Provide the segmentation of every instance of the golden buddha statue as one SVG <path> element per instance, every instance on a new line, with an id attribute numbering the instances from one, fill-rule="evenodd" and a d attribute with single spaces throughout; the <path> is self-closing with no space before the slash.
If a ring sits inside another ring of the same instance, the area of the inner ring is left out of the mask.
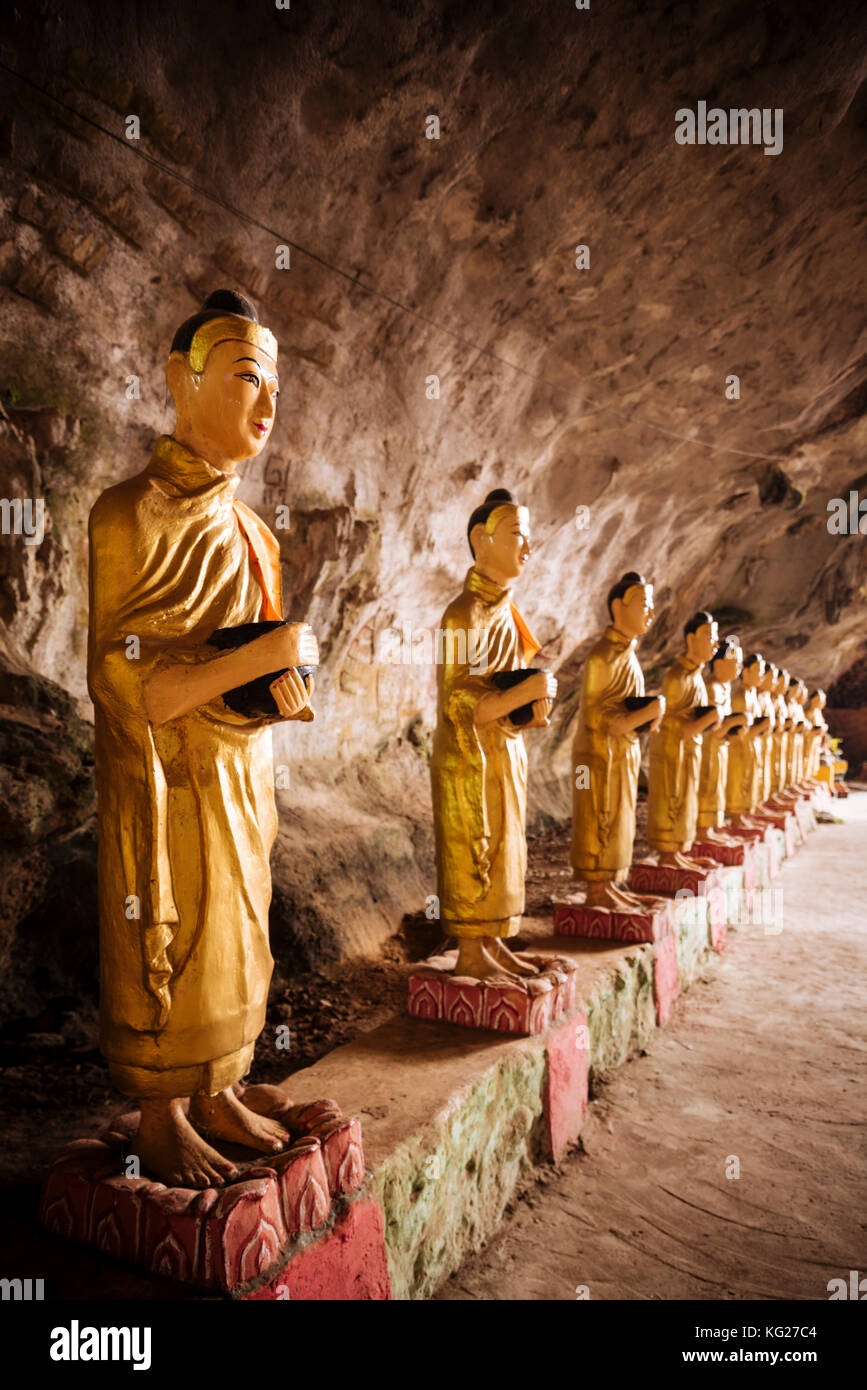
<path id="1" fill-rule="evenodd" d="M 665 705 L 660 696 L 644 702 L 644 678 L 634 648 L 654 621 L 653 588 L 639 573 L 630 570 L 610 590 L 607 603 L 611 623 L 589 653 L 583 671 L 578 721 L 573 746 L 573 767 L 577 770 L 573 785 L 572 862 L 574 876 L 587 882 L 586 905 L 628 912 L 647 907 L 645 899 L 623 888 L 632 862 L 640 755 L 639 726 L 657 728 Z M 576 774 L 586 768 L 587 782 Z"/>
<path id="2" fill-rule="evenodd" d="M 755 810 L 762 796 L 764 779 L 765 757 L 764 736 L 770 732 L 770 721 L 761 711 L 759 689 L 764 673 L 764 659 L 760 653 L 751 653 L 745 658 L 739 684 L 732 694 L 732 710 L 744 718 L 743 726 L 731 741 L 726 788 L 726 813 L 737 825 L 750 825 L 750 814 Z"/>
<path id="3" fill-rule="evenodd" d="M 774 796 L 779 797 L 786 785 L 788 778 L 788 756 L 790 721 L 788 705 L 785 695 L 788 686 L 789 672 L 779 667 L 773 685 L 775 712 L 775 725 L 773 735 L 774 773 Z"/>
<path id="4" fill-rule="evenodd" d="M 805 776 L 809 782 L 828 781 L 820 772 L 822 765 L 828 731 L 828 726 L 823 713 L 827 695 L 822 689 L 811 691 L 805 705 L 806 728 L 805 733 Z"/>
<path id="5" fill-rule="evenodd" d="M 757 688 L 760 717 L 766 721 L 766 731 L 762 737 L 762 755 L 759 768 L 759 804 L 763 803 L 772 795 L 774 788 L 774 743 L 773 736 L 776 720 L 773 687 L 777 669 L 773 664 L 767 662 Z"/>
<path id="6" fill-rule="evenodd" d="M 648 814 L 646 835 L 651 847 L 658 852 L 660 864 L 689 869 L 704 865 L 704 860 L 687 858 L 694 841 L 697 826 L 699 778 L 703 735 L 721 722 L 716 706 L 710 705 L 701 671 L 716 651 L 719 639 L 717 625 L 711 614 L 700 610 L 684 626 L 685 649 L 666 674 L 663 686 L 665 709 L 659 727 L 650 738 Z"/>
<path id="7" fill-rule="evenodd" d="M 510 951 L 504 942 L 518 933 L 525 902 L 527 757 L 523 731 L 547 725 L 558 682 L 547 671 L 537 671 L 508 686 L 501 674 L 524 669 L 541 648 L 511 600 L 511 584 L 522 572 L 530 556 L 529 511 L 498 488 L 471 515 L 466 533 L 474 563 L 467 572 L 462 593 L 449 605 L 442 619 L 443 660 L 438 669 L 438 718 L 430 764 L 440 913 L 448 932 L 459 940 L 456 974 L 495 980 L 538 973 L 536 967 Z M 530 718 L 518 725 L 509 717 L 528 705 Z"/>
<path id="8" fill-rule="evenodd" d="M 743 654 L 738 638 L 733 634 L 722 639 L 709 663 L 706 687 L 708 701 L 716 707 L 721 720 L 702 735 L 697 824 L 701 840 L 726 839 L 720 833 L 726 819 L 726 793 L 730 742 L 729 735 L 744 725 L 743 715 L 732 710 L 731 684 L 742 672 Z"/>
<path id="9" fill-rule="evenodd" d="M 799 780 L 803 759 L 803 711 L 798 700 L 799 680 L 791 674 L 784 694 L 790 726 L 786 757 L 786 788 L 791 791 Z"/>
<path id="10" fill-rule="evenodd" d="M 236 463 L 259 454 L 272 431 L 278 391 L 277 344 L 245 299 L 221 290 L 176 331 L 165 374 L 178 413 L 175 431 L 159 438 L 146 469 L 101 493 L 90 514 L 90 605 L 88 685 L 95 711 L 95 753 L 99 811 L 99 899 L 101 978 L 101 1044 L 114 1085 L 140 1104 L 141 1122 L 134 1148 L 144 1168 L 171 1186 L 218 1187 L 236 1170 L 202 1135 L 273 1154 L 290 1138 L 282 1126 L 243 1107 L 232 1088 L 247 1073 L 263 1023 L 273 963 L 268 944 L 269 858 L 277 827 L 270 725 L 278 717 L 311 720 L 310 694 L 295 667 L 318 664 L 318 645 L 307 623 L 285 624 L 235 650 L 220 654 L 206 644 L 216 629 L 281 618 L 279 544 L 264 523 L 236 497 Z M 287 673 L 270 686 L 280 715 L 248 718 L 229 708 L 222 695 L 282 669 Z"/>

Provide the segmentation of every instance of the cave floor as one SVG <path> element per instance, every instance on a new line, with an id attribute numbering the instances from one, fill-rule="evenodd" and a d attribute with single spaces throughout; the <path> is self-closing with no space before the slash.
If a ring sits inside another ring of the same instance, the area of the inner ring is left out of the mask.
<path id="1" fill-rule="evenodd" d="M 865 1161 L 867 1026 L 867 792 L 860 791 L 834 809 L 846 824 L 820 826 L 782 871 L 784 930 L 776 936 L 732 932 L 721 968 L 679 1000 L 671 1023 L 656 1032 L 646 1055 L 635 1058 L 598 1088 L 582 1133 L 582 1151 L 515 1202 L 501 1230 L 438 1291 L 439 1300 L 696 1299 L 828 1299 L 827 1281 L 867 1267 L 867 1167 Z"/>

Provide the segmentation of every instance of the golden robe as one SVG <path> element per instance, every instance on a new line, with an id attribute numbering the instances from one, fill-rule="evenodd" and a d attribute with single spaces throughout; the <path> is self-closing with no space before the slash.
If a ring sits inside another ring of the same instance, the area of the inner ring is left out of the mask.
<path id="1" fill-rule="evenodd" d="M 635 652 L 636 640 L 627 638 L 610 625 L 591 651 L 584 666 L 578 723 L 573 746 L 573 786 L 572 863 L 577 875 L 586 881 L 621 881 L 631 865 L 635 828 L 635 812 L 640 761 L 639 734 L 632 732 L 616 735 L 609 733 L 610 720 L 625 713 L 624 701 L 630 696 L 644 696 L 644 677 Z M 578 772 L 582 768 L 587 768 L 589 786 L 578 785 Z"/>
<path id="2" fill-rule="evenodd" d="M 443 635 L 442 661 L 438 664 L 438 718 L 430 764 L 440 912 L 450 934 L 460 938 L 509 937 L 518 933 L 525 903 L 527 758 L 523 733 L 506 718 L 475 726 L 474 715 L 479 699 L 495 690 L 491 673 L 524 668 L 540 648 L 510 601 L 510 590 L 500 587 L 471 566 L 462 593 L 448 607 L 440 624 Z"/>
<path id="3" fill-rule="evenodd" d="M 698 828 L 721 828 L 726 818 L 726 789 L 729 753 L 729 742 L 726 737 L 716 738 L 708 731 L 702 738 L 699 784 Z M 724 720 L 732 713 L 729 683 L 711 681 L 706 683 L 708 703 L 715 705 Z"/>
<path id="4" fill-rule="evenodd" d="M 793 785 L 803 780 L 804 774 L 804 742 L 805 718 L 803 708 L 799 701 L 793 698 L 788 703 L 789 716 L 794 722 L 794 727 L 789 734 L 787 785 Z"/>
<path id="5" fill-rule="evenodd" d="M 805 776 L 811 780 L 816 780 L 819 776 L 824 735 L 827 725 L 820 711 L 805 712 L 807 726 L 805 731 L 804 744 Z"/>
<path id="6" fill-rule="evenodd" d="M 774 733 L 776 721 L 775 701 L 771 691 L 760 691 L 758 698 L 759 718 L 766 718 L 770 721 L 768 730 L 762 737 L 762 754 L 760 764 L 760 779 L 759 802 L 765 801 L 774 792 Z"/>
<path id="7" fill-rule="evenodd" d="M 781 727 L 788 716 L 788 707 L 786 699 L 781 695 L 777 695 L 773 698 L 775 702 L 776 725 L 773 737 L 774 779 L 774 792 L 782 791 L 787 784 L 788 778 L 788 765 L 789 731 Z"/>
<path id="8" fill-rule="evenodd" d="M 686 654 L 681 654 L 667 672 L 662 692 L 666 700 L 666 710 L 659 728 L 650 738 L 647 838 L 653 849 L 662 852 L 688 851 L 694 842 L 698 813 L 698 793 L 702 743 L 702 734 L 684 734 L 684 722 L 694 717 L 695 707 L 709 703 L 700 665 L 694 664 Z"/>
<path id="9" fill-rule="evenodd" d="M 99 810 L 98 867 L 100 924 L 101 1044 L 115 1086 L 131 1097 L 178 1097 L 200 1091 L 213 1094 L 239 1080 L 249 1068 L 256 1038 L 262 1029 L 273 962 L 268 943 L 269 857 L 277 829 L 270 719 L 248 719 L 231 711 L 221 698 L 153 729 L 144 710 L 145 681 L 157 668 L 215 658 L 203 645 L 213 630 L 281 614 L 279 547 L 265 525 L 233 496 L 241 479 L 223 472 L 163 435 L 143 472 L 102 492 L 90 515 L 90 608 L 87 684 L 94 704 L 96 774 Z"/>
<path id="10" fill-rule="evenodd" d="M 744 734 L 733 737 L 730 742 L 729 759 L 726 789 L 726 809 L 729 816 L 745 816 L 755 809 L 761 797 L 764 765 L 764 746 L 750 728 Z M 761 717 L 759 692 L 755 688 L 739 684 L 732 695 L 732 713 L 745 713 L 755 720 Z"/>

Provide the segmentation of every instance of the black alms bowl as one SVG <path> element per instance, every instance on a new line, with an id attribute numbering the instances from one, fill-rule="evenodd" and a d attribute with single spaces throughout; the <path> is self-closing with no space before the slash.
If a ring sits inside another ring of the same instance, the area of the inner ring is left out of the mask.
<path id="1" fill-rule="evenodd" d="M 525 668 L 491 673 L 491 679 L 495 687 L 499 691 L 511 690 L 528 678 L 537 674 L 549 674 L 546 668 Z M 533 717 L 532 701 L 513 710 L 509 717 L 512 724 L 519 727 L 530 723 Z"/>
<path id="2" fill-rule="evenodd" d="M 270 685 L 280 676 L 284 674 L 285 668 L 265 675 L 226 692 L 223 696 L 224 703 L 235 712 L 249 718 L 280 716 L 281 712 L 270 690 Z M 283 621 L 272 621 L 255 622 L 214 630 L 207 643 L 221 650 L 233 650 L 245 645 L 272 630 L 287 624 Z M 304 677 L 305 685 L 309 688 L 309 677 L 316 669 L 311 666 L 300 666 L 295 668 Z"/>
<path id="3" fill-rule="evenodd" d="M 624 703 L 628 711 L 632 712 L 646 708 L 654 702 L 657 697 L 652 695 L 646 695 L 642 696 L 635 695 L 626 697 Z M 633 732 L 640 732 L 649 728 L 653 722 L 652 718 L 634 727 Z"/>

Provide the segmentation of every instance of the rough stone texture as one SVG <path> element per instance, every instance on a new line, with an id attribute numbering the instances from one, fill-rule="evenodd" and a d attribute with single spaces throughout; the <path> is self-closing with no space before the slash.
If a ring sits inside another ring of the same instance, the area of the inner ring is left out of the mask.
<path id="1" fill-rule="evenodd" d="M 391 625 L 433 628 L 467 567 L 465 518 L 492 485 L 507 484 L 532 503 L 536 554 L 519 600 L 562 684 L 551 729 L 532 739 L 531 820 L 567 815 L 569 751 L 582 659 L 605 618 L 602 596 L 611 580 L 636 562 L 656 580 L 659 621 L 642 650 L 651 684 L 675 650 L 682 621 L 701 604 L 812 683 L 826 683 L 860 656 L 865 632 L 863 542 L 827 532 L 827 500 L 865 486 L 867 372 L 860 175 L 865 159 L 864 6 L 680 6 L 646 7 L 624 0 L 582 11 L 534 0 L 389 6 L 209 7 L 207 19 L 127 5 L 71 8 L 52 0 L 3 22 L 3 59 L 47 89 L 47 96 L 3 73 L 0 85 L 0 302 L 6 331 L 0 361 L 6 411 L 0 422 L 3 494 L 44 496 L 49 518 L 42 546 L 0 537 L 0 659 L 7 670 L 40 676 L 85 701 L 86 513 L 101 488 L 143 467 L 155 435 L 172 424 L 161 371 L 173 329 L 216 284 L 252 294 L 280 340 L 285 390 L 272 446 L 246 472 L 240 495 L 273 523 L 277 505 L 292 506 L 292 531 L 282 534 L 288 612 L 314 622 L 323 656 L 315 725 L 279 733 L 277 762 L 292 767 L 275 858 L 275 945 L 286 965 L 376 950 L 433 889 L 427 760 L 436 682 L 430 665 L 375 662 L 379 634 Z M 675 144 L 674 110 L 704 100 L 784 109 L 784 152 Z M 5 929 L 51 907 L 47 832 L 24 853 Z M 45 809 L 64 809 L 63 833 L 81 833 L 85 814 L 57 783 Z M 245 224 L 201 189 L 255 217 L 267 230 Z M 291 270 L 275 270 L 275 247 L 292 240 Z M 128 114 L 141 117 L 141 144 L 122 138 Z M 194 183 L 191 188 L 135 154 L 140 149 Z M 727 374 L 741 376 L 741 400 L 725 399 Z M 369 292 L 375 287 L 418 312 L 416 318 Z M 575 269 L 576 244 L 590 246 L 590 269 Z M 440 116 L 441 139 L 425 139 L 427 115 Z M 440 400 L 425 395 L 430 375 L 440 377 Z M 589 507 L 587 528 L 575 528 L 576 506 Z"/>

